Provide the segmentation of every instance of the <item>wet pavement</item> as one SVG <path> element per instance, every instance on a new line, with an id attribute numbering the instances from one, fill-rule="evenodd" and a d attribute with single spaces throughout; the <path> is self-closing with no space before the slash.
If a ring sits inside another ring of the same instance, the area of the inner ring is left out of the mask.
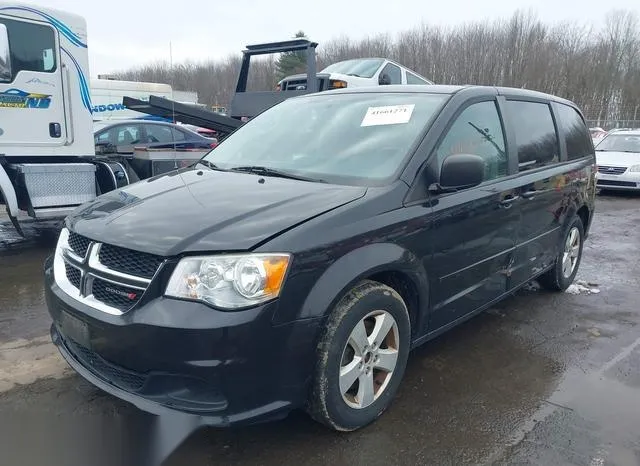
<path id="1" fill-rule="evenodd" d="M 310 421 L 303 413 L 294 413 L 282 422 L 245 428 L 200 430 L 191 436 L 167 461 L 167 466 L 206 465 L 273 465 L 294 464 L 317 465 L 458 465 L 462 464 L 529 465 L 640 465 L 640 247 L 640 196 L 599 196 L 592 234 L 587 241 L 575 293 L 548 293 L 531 286 L 487 312 L 413 352 L 398 397 L 390 409 L 372 426 L 350 434 L 333 433 Z M 49 238 L 39 237 L 23 248 L 19 239 L 0 252 L 0 465 L 31 466 L 126 465 L 126 451 L 144 439 L 148 418 L 134 408 L 92 387 L 70 371 L 48 341 L 48 321 L 42 293 L 41 264 L 54 245 Z"/>

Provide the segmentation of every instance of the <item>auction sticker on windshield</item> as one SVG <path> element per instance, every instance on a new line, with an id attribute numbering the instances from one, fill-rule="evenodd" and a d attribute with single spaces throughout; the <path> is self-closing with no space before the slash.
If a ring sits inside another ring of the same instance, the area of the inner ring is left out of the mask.
<path id="1" fill-rule="evenodd" d="M 362 127 L 367 126 L 387 125 L 408 123 L 409 122 L 415 106 L 413 103 L 409 105 L 396 105 L 392 106 L 370 107 L 365 115 L 361 124 Z"/>

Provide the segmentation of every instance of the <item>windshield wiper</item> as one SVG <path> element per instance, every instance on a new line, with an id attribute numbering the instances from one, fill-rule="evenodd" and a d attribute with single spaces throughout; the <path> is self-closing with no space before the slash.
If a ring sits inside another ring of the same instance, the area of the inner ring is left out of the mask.
<path id="1" fill-rule="evenodd" d="M 324 180 L 307 177 L 263 166 L 240 166 L 231 168 L 230 171 L 246 172 L 255 174 L 259 175 L 279 177 L 298 180 L 302 181 L 317 182 L 325 182 Z"/>
<path id="2" fill-rule="evenodd" d="M 228 170 L 223 168 L 222 168 L 207 160 L 203 159 L 196 161 L 196 166 L 198 163 L 204 165 L 209 168 L 213 170 L 226 171 Z"/>

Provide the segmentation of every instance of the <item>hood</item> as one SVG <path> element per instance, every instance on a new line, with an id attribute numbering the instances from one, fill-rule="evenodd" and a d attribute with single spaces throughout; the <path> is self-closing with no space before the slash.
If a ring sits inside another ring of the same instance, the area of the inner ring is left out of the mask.
<path id="1" fill-rule="evenodd" d="M 81 206 L 67 218 L 67 224 L 72 231 L 97 241 L 159 255 L 170 256 L 189 251 L 218 251 L 247 250 L 283 231 L 330 210 L 360 198 L 366 193 L 366 188 L 300 181 L 274 177 L 262 177 L 258 175 L 207 170 L 185 169 L 145 180 L 101 196 Z"/>
<path id="2" fill-rule="evenodd" d="M 597 165 L 608 166 L 628 167 L 640 164 L 640 153 L 597 151 L 596 152 Z"/>

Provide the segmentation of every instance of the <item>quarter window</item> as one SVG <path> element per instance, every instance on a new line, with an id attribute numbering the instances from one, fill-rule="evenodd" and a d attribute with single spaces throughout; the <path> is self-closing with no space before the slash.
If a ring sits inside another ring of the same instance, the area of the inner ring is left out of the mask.
<path id="1" fill-rule="evenodd" d="M 506 152 L 504 135 L 500 119 L 495 102 L 487 101 L 469 105 L 457 118 L 451 127 L 437 150 L 438 166 L 441 166 L 446 157 L 456 154 L 471 154 L 481 156 L 485 161 L 485 181 L 508 175 L 508 160 Z"/>
<path id="2" fill-rule="evenodd" d="M 410 72 L 406 72 L 407 80 L 407 84 L 412 85 L 426 85 L 429 83 Z"/>
<path id="3" fill-rule="evenodd" d="M 57 58 L 55 52 L 55 34 L 54 29 L 47 25 L 38 24 L 4 18 L 0 18 L 0 24 L 6 25 L 10 52 L 10 62 L 12 71 L 11 82 L 20 71 L 43 72 L 50 73 L 56 71 Z"/>
<path id="4" fill-rule="evenodd" d="M 562 104 L 557 105 L 559 122 L 566 140 L 568 160 L 572 160 L 581 158 L 593 153 L 593 143 L 588 129 L 580 114 L 572 107 Z"/>
<path id="5" fill-rule="evenodd" d="M 507 108 L 510 120 L 515 132 L 518 156 L 519 170 L 523 171 L 538 168 L 559 162 L 559 141 L 549 105 L 541 103 L 520 101 L 507 101 Z"/>

